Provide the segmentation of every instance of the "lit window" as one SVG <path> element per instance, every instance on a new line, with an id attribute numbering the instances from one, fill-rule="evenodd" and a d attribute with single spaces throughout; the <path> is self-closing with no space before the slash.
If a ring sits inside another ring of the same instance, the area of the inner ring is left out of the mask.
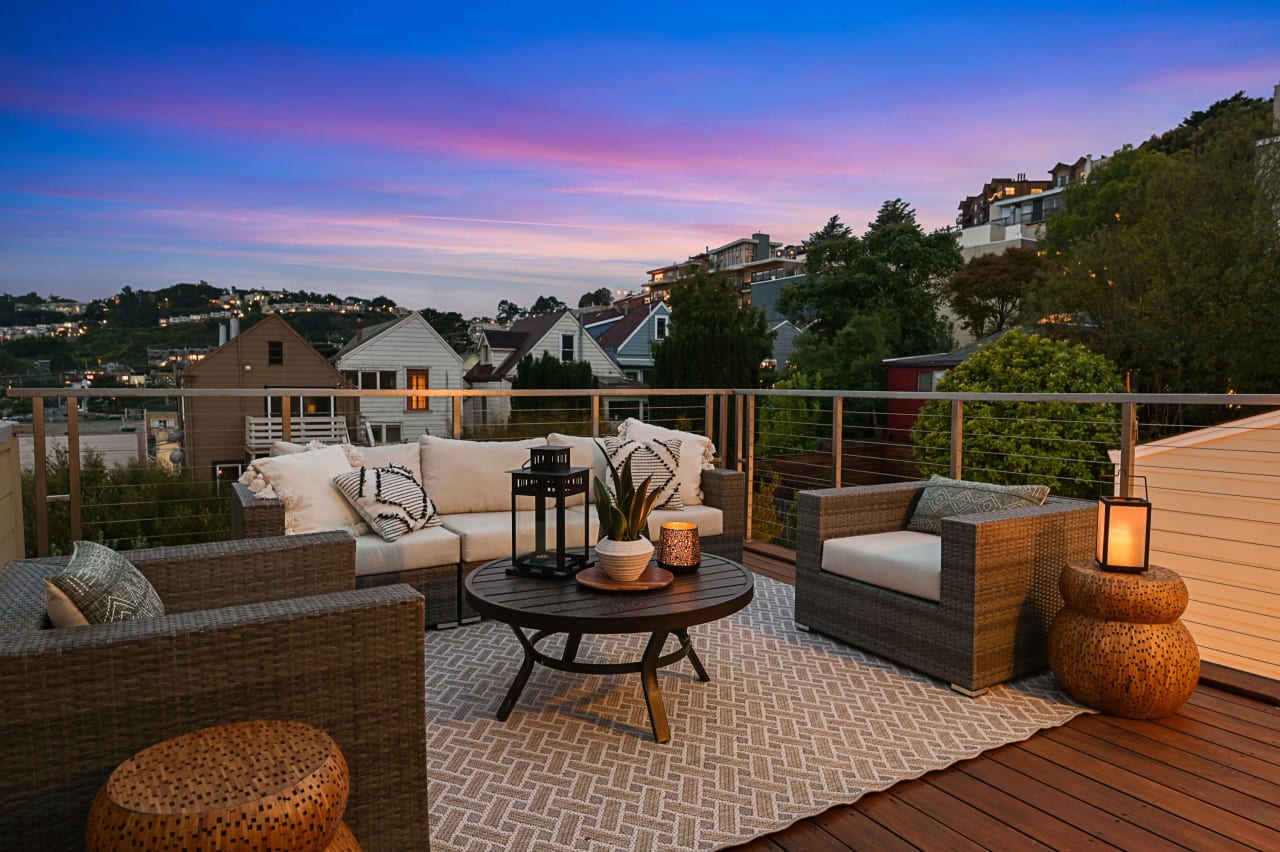
<path id="1" fill-rule="evenodd" d="M 406 369 L 406 385 L 408 390 L 429 390 L 429 369 Z M 429 411 L 429 397 L 409 397 L 407 401 L 406 410 L 413 411 Z"/>

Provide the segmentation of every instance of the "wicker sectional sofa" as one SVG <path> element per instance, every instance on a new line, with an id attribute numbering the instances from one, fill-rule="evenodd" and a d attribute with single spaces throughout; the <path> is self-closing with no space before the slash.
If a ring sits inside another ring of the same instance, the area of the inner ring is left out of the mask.
<path id="1" fill-rule="evenodd" d="M 5 701 L 0 726 L 0 847 L 8 849 L 84 849 L 86 816 L 95 793 L 115 767 L 142 748 L 198 728 L 235 721 L 284 718 L 306 722 L 327 731 L 341 747 L 350 767 L 352 786 L 345 819 L 366 849 L 419 850 L 428 848 L 423 597 L 405 585 L 353 590 L 354 543 L 347 533 L 332 532 L 132 551 L 123 554 L 147 577 L 165 604 L 165 616 L 57 630 L 47 627 L 43 579 L 65 566 L 66 558 L 13 561 L 0 572 L 0 680 Z"/>
<path id="2" fill-rule="evenodd" d="M 427 492 L 436 503 L 443 524 L 408 534 L 394 542 L 386 542 L 374 532 L 357 536 L 355 580 L 358 589 L 406 582 L 426 597 L 426 624 L 432 627 L 447 627 L 479 618 L 460 594 L 465 573 L 490 560 L 511 554 L 511 509 L 508 472 L 528 459 L 529 445 L 546 441 L 486 442 L 423 438 L 420 470 Z M 708 552 L 740 561 L 745 533 L 746 480 L 744 472 L 709 467 L 700 471 L 701 504 L 678 510 L 657 510 L 651 518 L 650 533 L 656 542 L 661 523 L 672 519 L 696 522 L 704 532 L 701 546 Z M 245 484 L 234 483 L 231 500 L 233 534 L 240 538 L 286 535 L 286 501 L 255 496 Z M 598 530 L 594 508 L 580 496 L 566 512 L 567 545 L 580 548 L 584 532 L 593 544 Z M 596 468 L 590 439 L 551 435 L 553 442 L 570 441 L 574 447 L 573 464 Z M 532 538 L 534 511 L 518 511 L 519 548 Z"/>

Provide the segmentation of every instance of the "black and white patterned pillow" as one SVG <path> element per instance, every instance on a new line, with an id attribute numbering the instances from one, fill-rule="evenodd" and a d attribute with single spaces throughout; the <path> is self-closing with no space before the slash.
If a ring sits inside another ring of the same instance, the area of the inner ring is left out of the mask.
<path id="1" fill-rule="evenodd" d="M 395 541 L 406 533 L 442 523 L 433 503 L 422 486 L 407 467 L 393 462 L 380 467 L 371 468 L 359 467 L 333 478 L 332 482 L 350 503 L 386 541 Z"/>
<path id="2" fill-rule="evenodd" d="M 633 485 L 639 486 L 647 477 L 652 476 L 651 489 L 659 494 L 653 508 L 662 509 L 682 509 L 684 505 L 680 492 L 680 482 L 676 475 L 679 466 L 681 441 L 677 439 L 654 439 L 647 441 L 624 440 L 616 437 L 604 437 L 602 441 L 607 457 L 620 472 L 627 459 L 631 460 Z M 607 483 L 612 494 L 611 479 Z"/>
<path id="3" fill-rule="evenodd" d="M 93 542 L 77 541 L 67 567 L 62 572 L 46 579 L 46 606 L 50 621 L 56 627 L 67 627 L 123 621 L 164 615 L 163 603 L 149 581 L 125 558 L 110 548 Z"/>

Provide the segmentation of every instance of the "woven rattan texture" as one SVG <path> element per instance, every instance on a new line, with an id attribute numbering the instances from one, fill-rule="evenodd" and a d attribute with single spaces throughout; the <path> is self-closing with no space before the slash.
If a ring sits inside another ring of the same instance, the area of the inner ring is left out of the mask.
<path id="1" fill-rule="evenodd" d="M 405 585 L 354 591 L 353 543 L 345 533 L 319 533 L 126 553 L 162 595 L 182 599 L 181 609 L 158 618 L 58 630 L 8 631 L 8 625 L 39 623 L 45 606 L 40 577 L 58 569 L 57 560 L 14 561 L 0 573 L 0 619 L 7 631 L 0 639 L 0 691 L 5 696 L 0 733 L 0 848 L 53 850 L 83 848 L 86 816 L 93 796 L 115 766 L 147 746 L 206 726 L 252 719 L 291 719 L 315 725 L 339 741 L 351 768 L 352 788 L 345 819 L 368 849 L 424 850 L 427 838 L 423 672 L 423 598 Z M 348 591 L 330 590 L 339 575 Z"/>
<path id="2" fill-rule="evenodd" d="M 1069 562 L 1090 557 L 1096 532 L 1096 504 L 1051 497 L 1042 505 L 942 520 L 941 596 L 936 603 L 820 571 L 822 543 L 828 539 L 903 529 L 922 482 L 801 492 L 798 498 L 796 589 L 796 621 L 801 624 L 974 692 L 1047 666 L 1046 639 L 1049 624 L 1062 605 L 1057 578 Z"/>

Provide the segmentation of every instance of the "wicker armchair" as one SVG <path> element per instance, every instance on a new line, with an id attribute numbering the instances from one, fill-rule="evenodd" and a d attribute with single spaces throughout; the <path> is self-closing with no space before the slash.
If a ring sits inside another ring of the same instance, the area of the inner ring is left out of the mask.
<path id="1" fill-rule="evenodd" d="M 406 585 L 353 591 L 354 541 L 344 533 L 317 534 L 134 551 L 125 554 L 154 584 L 169 613 L 159 618 L 67 629 L 45 629 L 43 577 L 60 569 L 66 559 L 16 560 L 0 571 L 0 682 L 5 701 L 0 730 L 0 846 L 16 849 L 83 849 L 86 815 L 94 794 L 116 766 L 141 749 L 172 736 L 210 725 L 242 720 L 282 718 L 308 722 L 328 732 L 342 748 L 350 766 L 352 785 L 346 820 L 366 849 L 427 849 L 423 599 Z"/>
<path id="2" fill-rule="evenodd" d="M 1090 502 L 1050 497 L 1043 506 L 942 519 L 940 599 L 937 603 L 819 570 L 825 540 L 904 529 L 923 482 L 809 491 L 799 493 L 795 606 L 797 626 L 812 629 L 943 680 L 962 692 L 974 695 L 1008 679 L 1047 668 L 1045 644 L 1048 625 L 1062 605 L 1057 580 L 1066 563 L 1092 557 L 1096 532 L 1096 505 Z"/>

